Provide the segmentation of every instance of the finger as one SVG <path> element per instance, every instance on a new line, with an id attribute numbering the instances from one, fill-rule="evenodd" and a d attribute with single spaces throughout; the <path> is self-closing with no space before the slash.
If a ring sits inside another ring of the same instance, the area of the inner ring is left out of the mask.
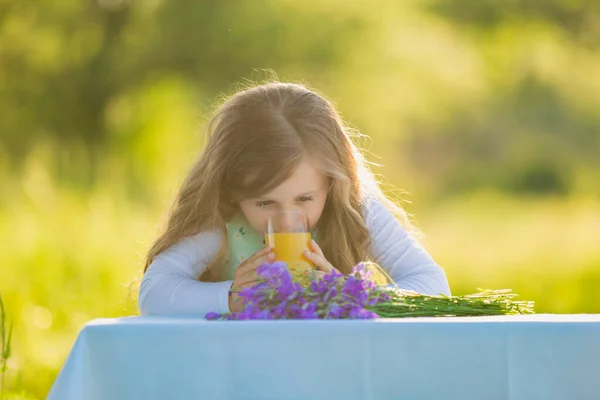
<path id="1" fill-rule="evenodd" d="M 264 248 L 253 254 L 248 260 L 249 261 L 261 256 L 268 255 L 271 251 L 272 253 L 272 248 L 267 246 L 267 247 Z"/>
<path id="2" fill-rule="evenodd" d="M 235 278 L 233 286 L 235 286 L 237 292 L 238 291 L 245 287 L 249 287 L 257 283 L 261 280 L 255 268 L 250 270 L 242 271 L 238 272 Z"/>
<path id="3" fill-rule="evenodd" d="M 249 280 L 257 280 L 260 278 L 257 271 L 260 266 L 266 263 L 271 263 L 274 261 L 275 257 L 274 253 L 270 253 L 265 256 L 263 255 L 259 256 L 246 264 L 242 270 L 240 270 L 240 279 Z"/>
<path id="4" fill-rule="evenodd" d="M 250 288 L 261 282 L 261 280 L 255 279 L 249 279 L 241 282 L 237 290 L 240 291 L 245 288 Z"/>
<path id="5" fill-rule="evenodd" d="M 311 252 L 307 250 L 304 254 L 309 260 L 313 262 L 313 263 L 317 269 L 326 273 L 331 273 L 334 271 L 340 272 L 334 268 L 332 264 L 326 260 L 324 256 L 314 252 Z"/>
<path id="6" fill-rule="evenodd" d="M 311 239 L 310 244 L 311 250 L 316 253 L 324 257 L 324 254 L 322 250 L 319 245 L 318 245 L 314 239 Z"/>
<path id="7" fill-rule="evenodd" d="M 257 264 L 251 263 L 250 267 L 238 272 L 236 278 L 237 282 L 236 286 L 240 286 L 250 282 L 258 281 L 262 279 L 258 272 L 258 267 L 263 263 L 255 263 Z"/>
<path id="8" fill-rule="evenodd" d="M 244 261 L 237 269 L 241 272 L 245 272 L 248 270 L 253 270 L 257 268 L 261 265 L 266 262 L 272 262 L 275 257 L 274 253 L 272 252 L 270 248 L 266 248 L 257 253 L 250 258 Z"/>
<path id="9" fill-rule="evenodd" d="M 273 252 L 269 252 L 266 254 L 262 254 L 257 257 L 251 262 L 253 270 L 254 269 L 255 269 L 266 262 L 272 263 L 275 259 L 275 255 Z"/>

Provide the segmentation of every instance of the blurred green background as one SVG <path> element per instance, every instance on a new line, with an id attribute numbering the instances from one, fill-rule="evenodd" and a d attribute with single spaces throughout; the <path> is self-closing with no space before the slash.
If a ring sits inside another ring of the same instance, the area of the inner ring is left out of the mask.
<path id="1" fill-rule="evenodd" d="M 136 314 L 136 280 L 140 280 L 144 254 L 157 234 L 178 186 L 203 143 L 202 129 L 214 106 L 246 80 L 259 81 L 277 74 L 280 79 L 306 83 L 333 100 L 349 124 L 369 136 L 361 142 L 385 183 L 398 189 L 426 237 L 425 244 L 448 275 L 454 294 L 466 294 L 481 288 L 511 288 L 524 299 L 535 300 L 538 313 L 600 313 L 600 2 L 575 0 L 322 1 L 110 0 L 0 0 L 0 292 L 14 325 L 13 354 L 8 364 L 7 387 L 35 398 L 44 398 L 84 323 L 94 318 Z"/>

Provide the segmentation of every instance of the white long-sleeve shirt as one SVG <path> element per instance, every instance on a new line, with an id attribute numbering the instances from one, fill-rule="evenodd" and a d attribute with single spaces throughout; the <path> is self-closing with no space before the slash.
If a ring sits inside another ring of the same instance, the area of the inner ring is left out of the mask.
<path id="1" fill-rule="evenodd" d="M 138 300 L 141 315 L 162 314 L 205 314 L 209 312 L 225 313 L 229 311 L 229 291 L 234 281 L 230 280 L 219 282 L 201 282 L 197 280 L 215 258 L 220 248 L 223 235 L 217 230 L 198 233 L 194 236 L 185 238 L 156 256 L 147 269 L 141 283 Z M 449 285 L 444 271 L 420 245 L 407 232 L 384 205 L 377 200 L 370 200 L 364 208 L 365 222 L 371 237 L 371 255 L 373 260 L 386 270 L 389 275 L 400 288 L 416 291 L 425 294 L 443 294 L 450 295 Z"/>

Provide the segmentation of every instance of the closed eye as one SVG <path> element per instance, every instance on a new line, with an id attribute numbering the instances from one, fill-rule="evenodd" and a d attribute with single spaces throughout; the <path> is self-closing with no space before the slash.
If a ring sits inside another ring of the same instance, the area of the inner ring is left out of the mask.
<path id="1" fill-rule="evenodd" d="M 271 200 L 260 200 L 255 203 L 257 207 L 266 207 L 275 204 L 275 202 Z M 297 198 L 297 201 L 302 202 L 314 201 L 312 196 L 303 196 Z"/>
<path id="2" fill-rule="evenodd" d="M 267 201 L 257 201 L 256 204 L 257 207 L 264 207 L 269 205 L 274 204 L 274 202 L 270 200 L 265 200 Z"/>

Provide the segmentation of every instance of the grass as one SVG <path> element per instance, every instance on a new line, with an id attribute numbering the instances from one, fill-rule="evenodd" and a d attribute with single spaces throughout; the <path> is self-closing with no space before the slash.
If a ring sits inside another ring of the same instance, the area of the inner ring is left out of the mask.
<path id="1" fill-rule="evenodd" d="M 525 199 L 503 198 L 487 195 L 478 195 L 448 201 L 438 205 L 419 220 L 428 237 L 427 246 L 436 259 L 446 270 L 454 294 L 470 294 L 476 287 L 491 288 L 512 288 L 522 299 L 535 300 L 537 313 L 600 313 L 600 247 L 597 242 L 600 235 L 600 202 L 596 199 Z"/>
<path id="2" fill-rule="evenodd" d="M 11 355 L 12 331 L 13 326 L 12 321 L 9 325 L 7 316 L 1 294 L 0 297 L 0 374 L 0 400 L 29 400 L 34 398 L 30 396 L 22 389 L 17 391 L 12 389 L 8 390 L 5 386 L 6 376 L 8 372 L 8 362 Z"/>
<path id="3" fill-rule="evenodd" d="M 12 329 L 12 323 L 7 327 L 6 315 L 1 295 L 0 296 L 0 338 L 1 342 L 0 353 L 0 399 L 4 399 L 5 381 L 5 377 L 7 370 L 7 363 L 10 356 L 11 351 Z"/>
<path id="4" fill-rule="evenodd" d="M 16 322 L 13 335 L 16 340 L 8 363 L 7 386 L 18 387 L 35 398 L 45 398 L 82 326 L 92 319 L 136 314 L 135 282 L 140 276 L 144 253 L 157 231 L 156 227 L 166 206 L 149 206 L 126 199 L 116 188 L 103 187 L 86 194 L 78 194 L 48 185 L 40 177 L 33 185 L 23 181 L 23 190 L 4 202 L 0 215 L 0 234 L 4 248 L 0 255 L 0 287 L 7 313 Z M 515 199 L 483 195 L 454 199 L 421 207 L 417 214 L 419 225 L 427 235 L 425 245 L 446 270 L 454 294 L 474 293 L 479 288 L 499 289 L 510 288 L 521 296 L 516 299 L 536 301 L 536 312 L 563 313 L 600 312 L 600 250 L 596 242 L 600 234 L 600 202 L 580 199 L 568 200 Z"/>

